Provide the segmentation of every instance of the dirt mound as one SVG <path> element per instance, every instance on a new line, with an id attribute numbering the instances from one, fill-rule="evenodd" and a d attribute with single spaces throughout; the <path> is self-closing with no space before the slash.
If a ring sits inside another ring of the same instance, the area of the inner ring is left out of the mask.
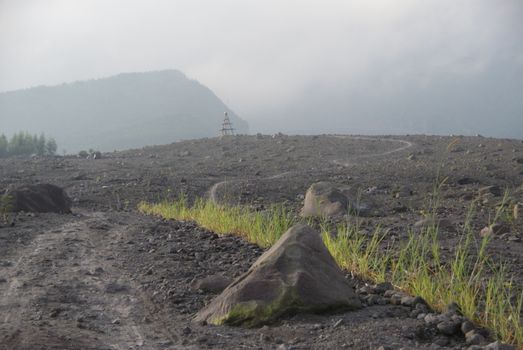
<path id="1" fill-rule="evenodd" d="M 272 322 L 284 315 L 302 312 L 321 312 L 342 309 L 357 309 L 361 307 L 359 299 L 323 243 L 318 232 L 305 225 L 299 224 L 288 230 L 274 246 L 260 257 L 245 274 L 241 276 L 208 305 L 197 314 L 195 321 L 200 322 L 204 321 L 213 324 L 256 326 Z"/>
<path id="2" fill-rule="evenodd" d="M 18 212 L 22 211 L 29 212 L 38 212 L 71 213 L 71 200 L 63 189 L 57 186 L 50 184 L 38 184 L 36 185 L 24 186 L 8 193 L 10 200 L 10 204 L 12 212 Z"/>

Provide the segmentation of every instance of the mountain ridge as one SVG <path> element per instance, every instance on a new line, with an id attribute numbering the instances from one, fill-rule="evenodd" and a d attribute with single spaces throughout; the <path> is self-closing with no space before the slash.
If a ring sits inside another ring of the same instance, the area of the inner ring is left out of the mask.
<path id="1" fill-rule="evenodd" d="M 142 147 L 151 144 L 168 143 L 183 139 L 216 136 L 221 124 L 224 112 L 228 113 L 234 126 L 239 133 L 248 133 L 248 125 L 220 100 L 213 91 L 199 82 L 188 78 L 179 70 L 161 70 L 163 71 L 122 73 L 109 77 L 80 81 L 51 86 L 42 86 L 0 93 L 0 107 L 1 131 L 7 134 L 11 134 L 20 130 L 36 133 L 42 132 L 56 138 L 60 148 L 72 152 L 92 148 L 108 151 L 119 149 Z M 129 129 L 129 125 L 138 125 L 133 129 Z M 118 132 L 126 128 L 126 133 Z"/>

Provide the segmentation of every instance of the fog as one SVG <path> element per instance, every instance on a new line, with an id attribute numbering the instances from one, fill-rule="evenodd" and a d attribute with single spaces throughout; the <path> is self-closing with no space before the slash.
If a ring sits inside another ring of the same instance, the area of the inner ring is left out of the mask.
<path id="1" fill-rule="evenodd" d="M 519 0 L 475 0 L 277 1 L 273 0 L 175 1 L 92 0 L 88 1 L 46 0 L 0 0 L 0 91 L 15 90 L 43 84 L 49 85 L 108 76 L 123 72 L 151 71 L 174 68 L 207 86 L 241 117 L 249 122 L 251 131 L 302 133 L 342 132 L 353 133 L 476 133 L 504 137 L 523 137 L 523 2 Z"/>

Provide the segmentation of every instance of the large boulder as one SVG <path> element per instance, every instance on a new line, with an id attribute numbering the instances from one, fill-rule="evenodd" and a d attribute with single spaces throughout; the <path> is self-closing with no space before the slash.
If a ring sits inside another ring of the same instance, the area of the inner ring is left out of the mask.
<path id="1" fill-rule="evenodd" d="M 304 201 L 304 205 L 301 211 L 302 217 L 322 217 L 339 218 L 348 214 L 353 214 L 359 216 L 366 216 L 379 215 L 378 211 L 374 209 L 368 198 L 365 199 L 365 202 L 360 201 L 360 195 L 357 191 L 346 186 L 338 185 L 328 182 L 317 182 L 310 186 L 306 193 Z M 357 201 L 351 201 L 350 198 L 357 198 Z"/>
<path id="2" fill-rule="evenodd" d="M 29 212 L 42 212 L 67 213 L 71 213 L 71 201 L 64 190 L 57 186 L 50 184 L 39 184 L 35 185 L 24 186 L 16 189 L 8 193 L 9 202 L 11 211 L 16 212 L 22 211 Z"/>
<path id="3" fill-rule="evenodd" d="M 304 201 L 304 205 L 300 214 L 304 217 L 333 217 L 346 215 L 351 208 L 351 204 L 347 196 L 343 193 L 341 189 L 333 184 L 328 182 L 318 182 L 310 186 L 306 193 Z"/>
<path id="4" fill-rule="evenodd" d="M 348 310 L 360 308 L 361 304 L 351 285 L 342 272 L 325 246 L 318 232 L 303 224 L 294 226 L 285 233 L 276 244 L 261 256 L 246 273 L 239 277 L 208 305 L 195 316 L 195 321 L 218 325 L 222 324 L 247 326 L 252 327 L 270 323 L 285 315 L 303 312 L 314 313 L 338 310 Z"/>

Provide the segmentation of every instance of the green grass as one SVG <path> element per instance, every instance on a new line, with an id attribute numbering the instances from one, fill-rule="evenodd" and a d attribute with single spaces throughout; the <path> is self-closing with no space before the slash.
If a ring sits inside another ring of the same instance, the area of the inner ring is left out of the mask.
<path id="1" fill-rule="evenodd" d="M 523 301 L 523 295 L 507 272 L 503 264 L 494 262 L 487 252 L 489 238 L 477 239 L 470 225 L 473 212 L 471 208 L 459 242 L 451 255 L 444 259 L 438 238 L 439 232 L 438 227 L 433 225 L 423 229 L 421 233 L 411 232 L 405 242 L 384 246 L 383 240 L 387 232 L 379 228 L 369 235 L 362 233 L 357 225 L 341 224 L 333 227 L 325 223 L 319 225 L 323 240 L 340 267 L 360 278 L 376 282 L 389 281 L 397 288 L 422 297 L 436 310 L 441 310 L 452 301 L 459 304 L 464 315 L 478 324 L 492 330 L 498 339 L 523 349 L 523 329 L 520 318 Z M 144 213 L 169 219 L 194 221 L 204 227 L 217 233 L 238 235 L 262 247 L 269 247 L 279 239 L 284 232 L 299 220 L 282 206 L 276 206 L 264 212 L 257 212 L 241 206 L 223 206 L 210 201 L 199 199 L 191 206 L 183 196 L 173 202 L 165 202 L 157 204 L 140 203 L 139 209 Z"/>
<path id="2" fill-rule="evenodd" d="M 265 212 L 256 212 L 240 206 L 221 206 L 211 201 L 207 201 L 202 199 L 197 199 L 193 205 L 188 205 L 187 200 L 185 196 L 181 196 L 177 199 L 170 202 L 163 202 L 159 204 L 154 204 L 140 203 L 139 210 L 145 213 L 160 216 L 167 219 L 171 219 L 187 221 L 194 221 L 203 227 L 220 234 L 232 234 L 240 236 L 253 243 L 265 248 L 270 246 L 274 243 L 293 225 L 298 222 L 295 216 L 283 206 L 279 205 L 275 205 Z"/>

